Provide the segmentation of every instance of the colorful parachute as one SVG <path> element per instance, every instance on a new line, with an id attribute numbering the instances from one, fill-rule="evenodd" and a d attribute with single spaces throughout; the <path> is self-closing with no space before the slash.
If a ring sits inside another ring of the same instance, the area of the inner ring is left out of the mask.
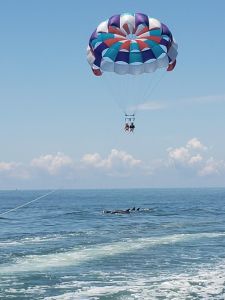
<path id="1" fill-rule="evenodd" d="M 153 18 L 149 18 L 146 14 L 138 13 L 132 14 L 126 13 L 119 15 L 115 15 L 100 24 L 90 37 L 89 44 L 87 51 L 87 59 L 91 67 L 93 72 L 96 76 L 100 76 L 104 72 L 114 72 L 118 74 L 129 74 L 138 75 L 138 74 L 154 72 L 159 68 L 166 68 L 168 72 L 173 70 L 176 64 L 177 50 L 177 45 L 173 38 L 172 34 L 166 25 Z"/>

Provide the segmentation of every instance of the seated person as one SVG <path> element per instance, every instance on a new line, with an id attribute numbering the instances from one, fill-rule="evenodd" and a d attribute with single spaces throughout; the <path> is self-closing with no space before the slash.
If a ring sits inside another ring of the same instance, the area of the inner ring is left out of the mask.
<path id="1" fill-rule="evenodd" d="M 133 122 L 132 121 L 130 125 L 129 129 L 130 127 L 130 132 L 133 132 L 135 128 L 135 126 Z"/>
<path id="2" fill-rule="evenodd" d="M 125 123 L 125 128 L 124 126 L 125 131 L 129 131 L 130 126 L 129 125 L 128 123 Z"/>

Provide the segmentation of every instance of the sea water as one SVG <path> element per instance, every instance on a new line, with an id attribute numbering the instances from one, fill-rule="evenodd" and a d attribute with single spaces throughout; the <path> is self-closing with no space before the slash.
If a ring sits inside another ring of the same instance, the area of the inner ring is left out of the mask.
<path id="1" fill-rule="evenodd" d="M 175 300 L 204 299 L 220 300 L 225 299 L 225 189 L 136 189 L 124 190 L 60 190 L 22 208 L 0 217 L 0 300 L 9 299 L 23 300 L 27 299 L 96 300 L 116 299 L 120 300 L 133 299 L 171 299 Z M 17 191 L 0 191 L 0 213 L 13 208 L 45 194 L 46 191 Z M 126 209 L 134 207 L 141 209 L 127 214 L 103 214 L 104 210 Z"/>

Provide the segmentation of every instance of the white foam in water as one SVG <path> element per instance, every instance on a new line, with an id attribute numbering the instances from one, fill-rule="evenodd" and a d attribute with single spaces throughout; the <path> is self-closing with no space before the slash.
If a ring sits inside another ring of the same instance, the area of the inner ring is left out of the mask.
<path id="1" fill-rule="evenodd" d="M 57 296 L 44 298 L 44 300 L 88 300 L 86 299 L 97 300 L 103 296 L 114 297 L 111 299 L 129 300 L 136 299 L 141 300 L 145 300 L 149 299 L 153 300 L 160 299 L 181 300 L 186 299 L 190 300 L 194 299 L 215 300 L 221 300 L 225 299 L 224 287 L 225 285 L 225 261 L 221 261 L 219 264 L 212 266 L 208 266 L 202 267 L 198 270 L 192 270 L 192 274 L 183 273 L 176 275 L 169 276 L 171 275 L 150 278 L 141 274 L 135 274 L 135 277 L 130 274 L 123 274 L 124 280 L 119 282 L 102 282 L 103 287 L 95 286 L 93 282 L 79 282 L 75 281 L 69 283 L 71 288 L 71 283 L 75 287 L 79 286 L 79 288 L 76 292 L 66 292 Z M 80 288 L 81 283 L 84 286 Z M 121 293 L 120 296 L 116 293 Z"/>
<path id="2" fill-rule="evenodd" d="M 130 300 L 134 299 L 143 300 L 152 299 L 150 300 L 160 299 L 181 300 L 186 299 L 190 300 L 194 299 L 215 300 L 221 300 L 225 299 L 224 289 L 225 283 L 225 261 L 222 261 L 216 265 L 202 267 L 198 270 L 192 270 L 192 274 L 183 273 L 176 275 L 168 275 L 149 278 L 148 276 L 144 277 L 143 274 L 135 274 L 135 276 L 131 274 L 119 274 L 125 280 L 118 282 L 102 282 L 102 286 L 94 286 L 94 282 L 70 282 L 69 285 L 73 284 L 76 289 L 79 285 L 79 289 L 75 292 L 65 292 L 62 294 L 57 296 L 44 298 L 44 300 L 88 300 L 86 299 L 97 300 L 103 296 L 114 297 L 111 299 Z M 64 282 L 62 287 L 67 287 Z"/>
<path id="3" fill-rule="evenodd" d="M 17 246 L 21 243 L 20 242 L 13 240 L 15 241 L 9 240 L 1 242 L 0 243 L 0 247 L 6 247 Z"/>
<path id="4" fill-rule="evenodd" d="M 45 293 L 48 287 L 49 286 L 36 286 L 34 287 L 29 287 L 25 289 L 26 288 L 12 288 L 6 289 L 6 292 L 10 294 L 14 294 L 12 293 L 19 294 L 21 296 L 23 296 L 27 294 L 31 294 L 36 295 L 34 296 L 40 295 Z"/>
<path id="5" fill-rule="evenodd" d="M 16 240 L 8 240 L 0 242 L 0 246 L 3 247 L 17 246 L 26 244 L 43 243 L 51 241 L 56 241 L 61 239 L 63 238 L 59 235 L 55 235 L 51 236 L 46 236 L 38 237 L 40 236 L 34 237 L 27 237 L 22 239 Z"/>
<path id="6" fill-rule="evenodd" d="M 78 236 L 80 235 L 79 231 L 78 233 L 74 232 L 76 233 L 68 233 L 64 235 L 58 234 L 42 236 L 30 237 L 26 237 L 21 239 L 15 240 L 9 240 L 1 241 L 0 243 L 0 247 L 21 246 L 19 245 L 29 244 L 42 243 L 46 243 L 50 241 L 58 241 L 64 239 L 66 239 L 72 236 Z M 88 233 L 85 234 L 88 235 Z"/>
<path id="7" fill-rule="evenodd" d="M 95 300 L 99 299 L 100 296 L 105 296 L 114 295 L 117 293 L 122 292 L 126 289 L 124 288 L 126 287 L 109 285 L 108 286 L 100 287 L 94 287 L 84 288 L 84 289 L 77 292 L 69 292 L 65 293 L 62 295 L 51 297 L 47 297 L 43 299 L 48 300 L 52 300 L 56 299 L 57 300 L 82 300 L 93 299 L 91 300 L 97 299 Z"/>
<path id="8" fill-rule="evenodd" d="M 0 273 L 11 273 L 35 271 L 44 271 L 48 269 L 79 265 L 85 262 L 125 253 L 133 252 L 137 250 L 155 246 L 158 245 L 169 244 L 184 241 L 194 240 L 202 238 L 213 238 L 218 237 L 225 236 L 225 233 L 198 233 L 194 234 L 179 234 L 162 237 L 149 238 L 129 239 L 124 241 L 107 244 L 100 245 L 87 248 L 76 248 L 70 251 L 51 254 L 43 255 L 33 255 L 25 256 L 16 260 L 15 263 L 9 265 L 5 264 L 1 265 Z"/>

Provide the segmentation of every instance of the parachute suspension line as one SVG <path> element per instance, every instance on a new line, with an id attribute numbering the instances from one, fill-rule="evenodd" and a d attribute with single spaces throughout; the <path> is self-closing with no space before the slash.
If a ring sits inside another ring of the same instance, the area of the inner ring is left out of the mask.
<path id="1" fill-rule="evenodd" d="M 162 72 L 159 77 L 155 80 L 153 80 L 151 84 L 149 84 L 143 95 L 143 97 L 141 97 L 136 106 L 136 108 L 134 112 L 136 114 L 139 109 L 139 106 L 146 103 L 148 101 L 148 97 L 152 96 L 153 93 L 156 88 L 164 78 L 166 76 L 166 72 Z M 143 99 L 143 101 L 140 100 Z"/>
<path id="2" fill-rule="evenodd" d="M 135 94 L 136 88 L 136 80 L 133 79 L 136 77 L 130 74 L 126 74 L 124 77 L 126 78 L 123 81 L 122 79 L 123 83 L 124 81 L 123 86 L 127 92 L 127 96 L 126 105 L 125 113 L 128 115 L 132 115 L 132 109 L 131 111 L 130 106 L 133 106 L 134 102 L 133 94 Z M 128 100 L 129 98 L 129 102 Z M 125 83 L 125 86 L 124 84 Z"/>
<path id="3" fill-rule="evenodd" d="M 119 101 L 118 95 L 116 94 L 115 89 L 116 87 L 111 84 L 113 84 L 113 80 L 110 80 L 107 75 L 109 74 L 104 74 L 103 77 L 104 75 L 105 82 L 107 86 L 107 90 L 109 90 L 111 97 L 112 100 L 116 103 L 120 110 L 122 110 L 124 113 L 125 114 L 124 108 L 122 106 Z"/>
<path id="4" fill-rule="evenodd" d="M 143 86 L 139 83 L 141 83 L 143 79 L 142 79 L 140 75 L 138 78 L 138 83 L 137 89 L 139 93 L 139 96 L 134 106 L 135 110 L 134 109 L 135 113 L 138 111 L 139 107 L 145 100 L 145 96 L 148 90 L 152 88 L 154 81 L 155 80 L 151 80 L 149 84 L 145 88 L 140 90 L 140 88 L 138 88 L 138 86 Z M 153 78 L 155 79 L 155 75 Z"/>
<path id="5" fill-rule="evenodd" d="M 166 72 L 165 70 L 163 73 L 162 71 L 162 75 L 161 73 L 158 79 L 157 77 L 156 80 L 152 86 L 151 89 L 147 90 L 147 93 L 143 96 L 147 98 L 148 96 L 152 95 L 152 94 L 161 81 L 163 80 L 167 73 Z"/>
<path id="6" fill-rule="evenodd" d="M 50 195 L 51 194 L 52 194 L 56 191 L 54 190 L 52 191 L 47 193 L 32 200 L 16 207 L 7 211 L 4 212 L 0 214 L 0 217 L 9 213 L 13 211 L 19 210 L 18 209 L 26 206 L 29 205 L 29 204 L 37 201 Z"/>
<path id="7" fill-rule="evenodd" d="M 142 94 L 142 98 L 146 98 L 150 90 L 151 90 L 158 78 L 160 73 L 159 72 L 155 72 L 150 74 L 149 75 L 149 83 L 150 84 L 146 85 L 146 87 L 143 93 Z"/>

